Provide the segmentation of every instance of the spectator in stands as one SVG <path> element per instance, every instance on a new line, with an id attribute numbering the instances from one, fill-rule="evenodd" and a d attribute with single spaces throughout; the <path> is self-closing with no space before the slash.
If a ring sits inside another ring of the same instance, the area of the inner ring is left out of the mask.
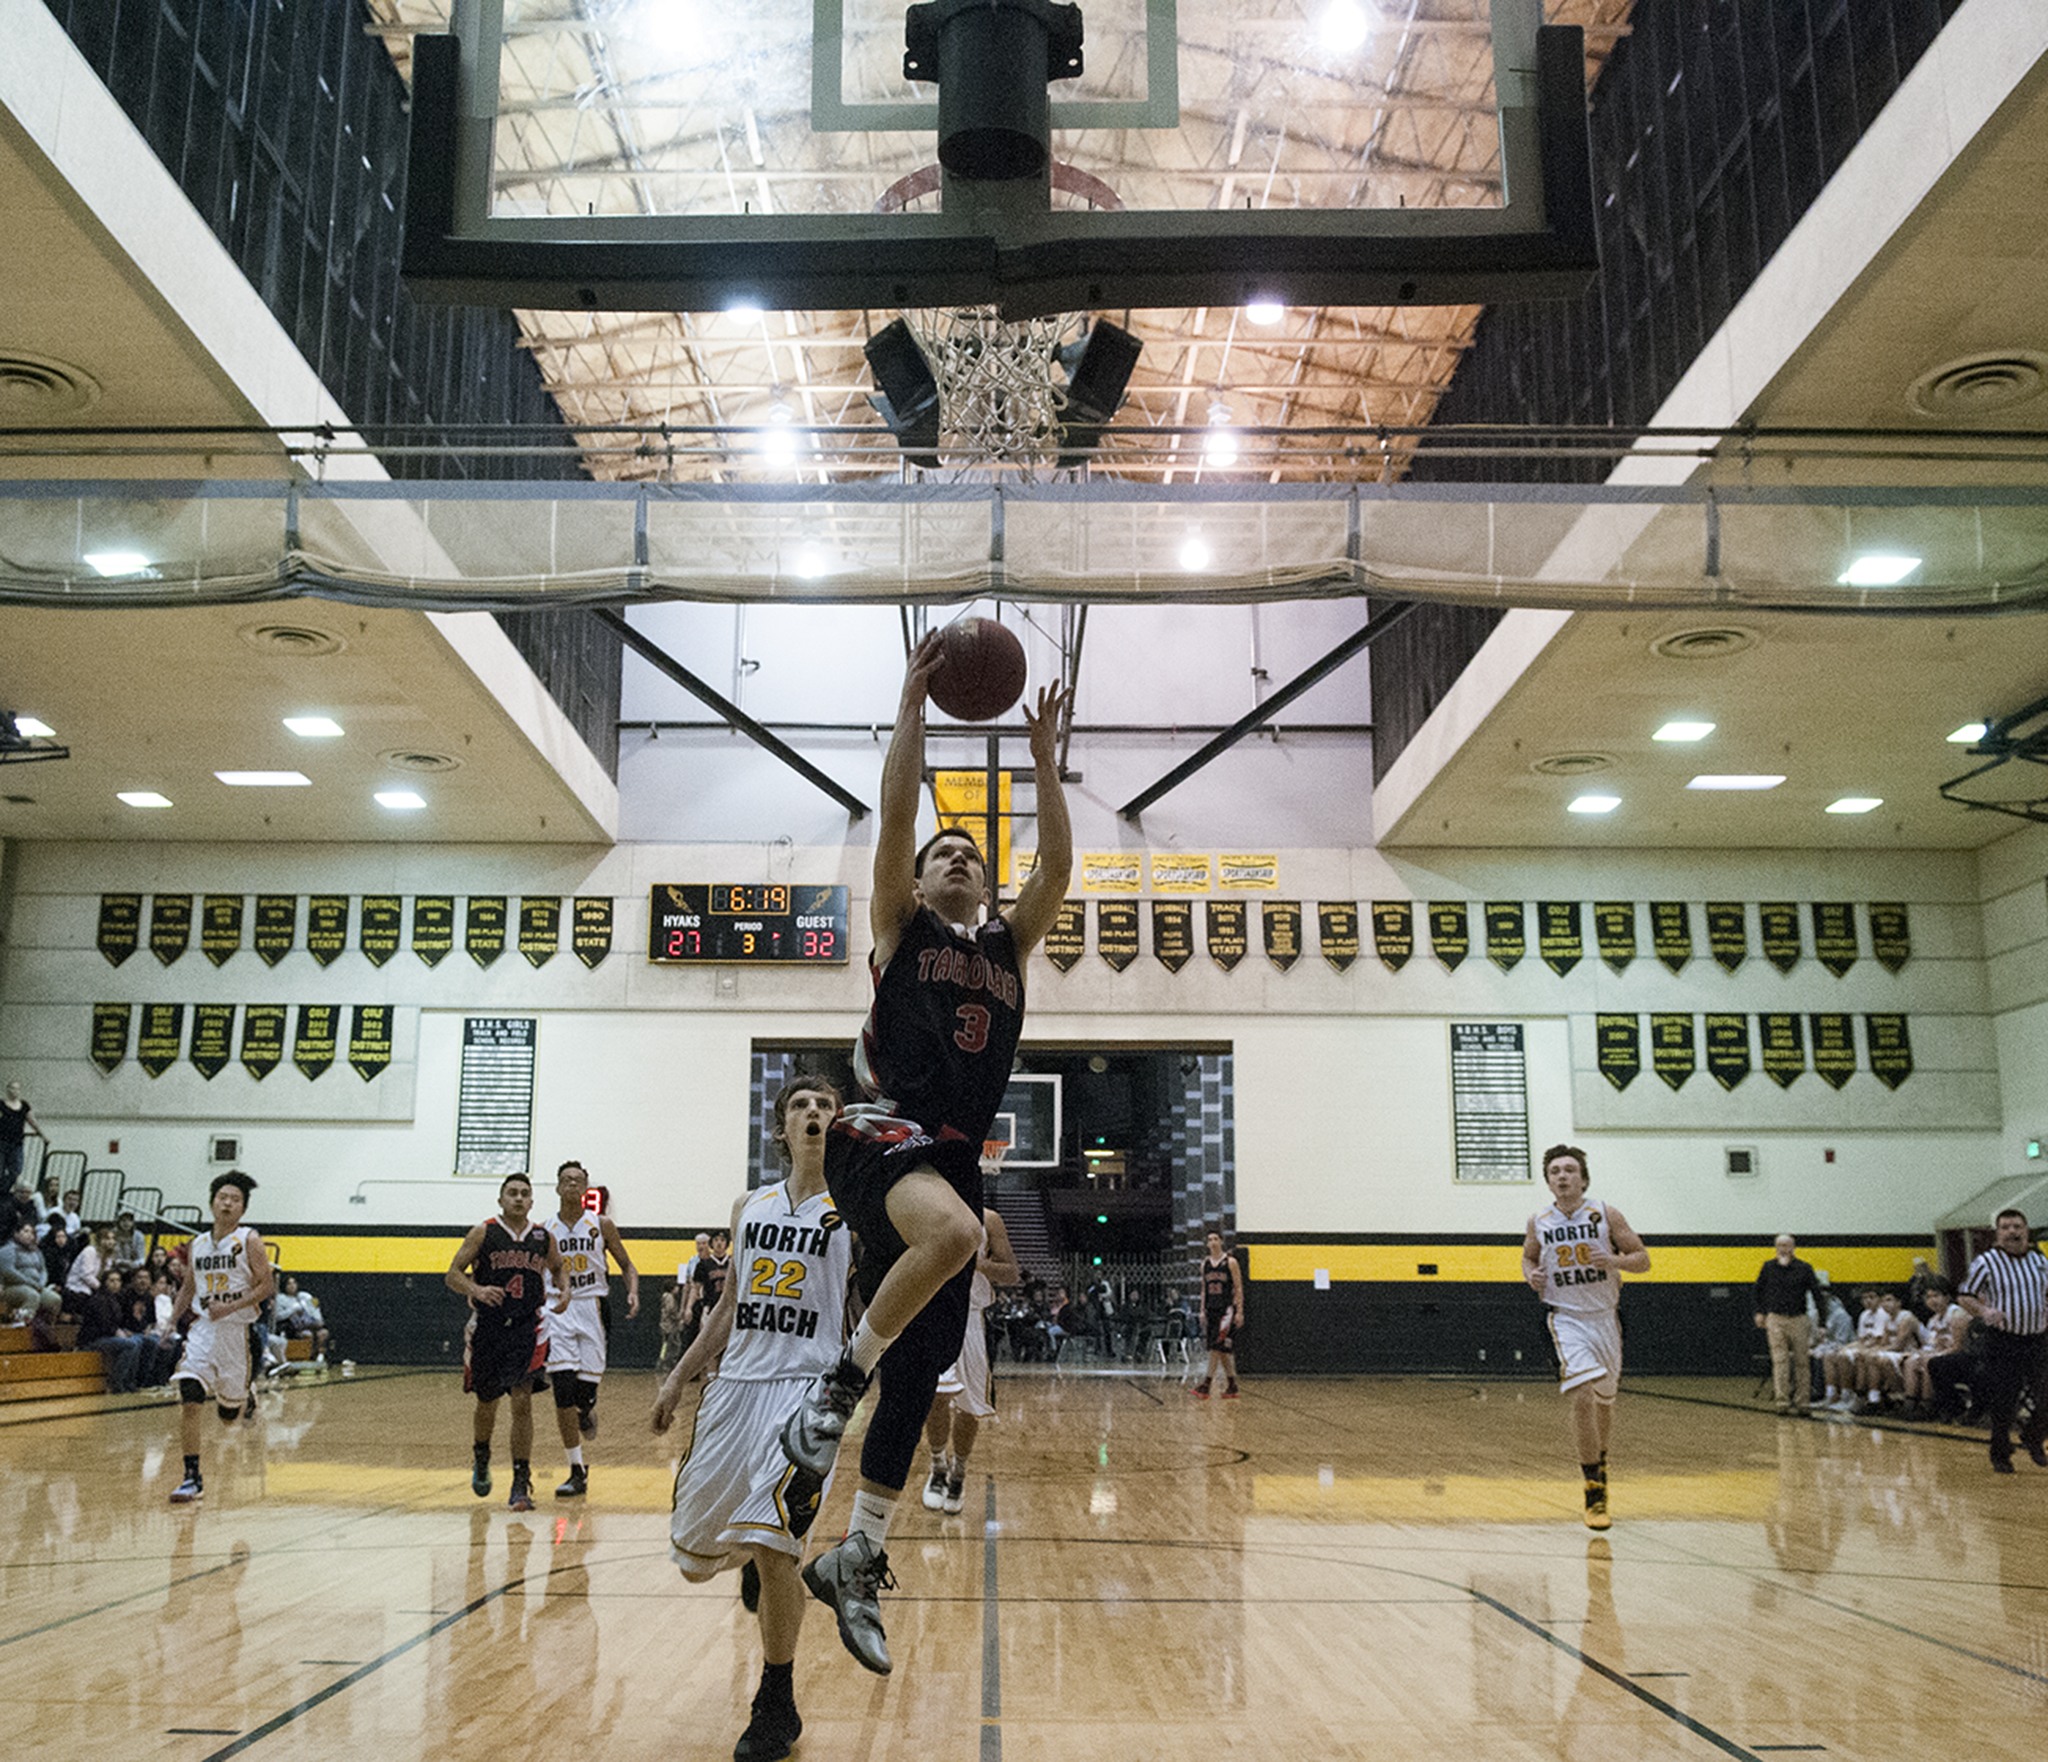
<path id="1" fill-rule="evenodd" d="M 1924 1256 L 1914 1256 L 1912 1263 L 1913 1270 L 1909 1279 L 1905 1296 L 1905 1306 L 1917 1316 L 1925 1313 L 1925 1295 L 1936 1276 Z"/>
<path id="2" fill-rule="evenodd" d="M 314 1368 L 325 1369 L 329 1340 L 329 1333 L 316 1296 L 301 1291 L 294 1275 L 285 1275 L 281 1291 L 274 1301 L 274 1330 L 286 1340 L 305 1338 L 312 1342 Z"/>
<path id="3" fill-rule="evenodd" d="M 23 1173 L 26 1137 L 31 1134 L 49 1145 L 48 1137 L 37 1121 L 18 1080 L 9 1081 L 0 1100 L 0 1187 L 13 1188 Z"/>
<path id="4" fill-rule="evenodd" d="M 138 1387 L 155 1387 L 168 1382 L 170 1370 L 178 1355 L 179 1347 L 175 1341 L 166 1342 L 157 1329 L 155 1307 L 150 1276 L 146 1268 L 136 1267 L 127 1275 L 120 1298 L 122 1332 L 139 1337 L 145 1343 L 138 1360 L 136 1382 Z"/>
<path id="5" fill-rule="evenodd" d="M 23 1218 L 9 1237 L 0 1244 L 0 1313 L 12 1314 L 18 1321 L 40 1316 L 47 1322 L 61 1308 L 62 1298 L 55 1281 L 51 1279 L 36 1237 L 33 1219 Z"/>
<path id="6" fill-rule="evenodd" d="M 1805 1418 L 1810 1411 L 1812 1326 L 1808 1303 L 1818 1306 L 1822 1291 L 1812 1265 L 1796 1257 L 1796 1239 L 1788 1233 L 1776 1236 L 1773 1258 L 1763 1263 L 1755 1283 L 1754 1318 L 1757 1327 L 1766 1331 L 1772 1366 L 1777 1413 Z"/>
<path id="7" fill-rule="evenodd" d="M 80 1189 L 70 1189 L 63 1192 L 60 1208 L 64 1223 L 74 1241 L 81 1240 L 84 1234 L 84 1225 L 81 1213 L 82 1195 Z"/>
<path id="8" fill-rule="evenodd" d="M 175 1292 L 176 1276 L 169 1248 L 160 1243 L 150 1249 L 144 1263 L 153 1281 L 159 1277 L 171 1278 Z"/>
<path id="9" fill-rule="evenodd" d="M 1955 1301 L 1951 1282 L 1937 1275 L 1928 1280 L 1924 1301 L 1927 1318 L 1926 1342 L 1920 1351 L 1908 1354 L 1902 1367 L 1906 1406 L 1905 1417 L 1916 1419 L 1937 1417 L 1937 1395 L 1931 1368 L 1936 1360 L 1951 1354 L 1961 1354 L 1970 1323 L 1968 1314 Z"/>
<path id="10" fill-rule="evenodd" d="M 145 1351 L 154 1359 L 154 1343 L 125 1328 L 118 1279 L 106 1284 L 99 1284 L 73 1302 L 72 1309 L 79 1324 L 78 1346 L 97 1349 L 102 1356 L 109 1391 L 118 1395 L 135 1392 Z"/>
<path id="11" fill-rule="evenodd" d="M 100 1289 L 111 1266 L 114 1240 L 112 1227 L 103 1225 L 93 1232 L 92 1238 L 73 1260 L 65 1285 L 65 1307 L 71 1313 L 82 1316 L 82 1302 Z"/>
<path id="12" fill-rule="evenodd" d="M 124 1209 L 117 1215 L 114 1228 L 115 1243 L 114 1264 L 123 1275 L 143 1264 L 148 1252 L 147 1240 L 137 1225 L 136 1214 L 131 1210 Z"/>
<path id="13" fill-rule="evenodd" d="M 11 1239 L 21 1221 L 40 1222 L 40 1211 L 32 1186 L 25 1178 L 10 1185 L 0 1185 L 0 1239 Z"/>
<path id="14" fill-rule="evenodd" d="M 50 1282 L 61 1287 L 67 1279 L 77 1246 L 59 1215 L 43 1229 L 39 1245 Z"/>

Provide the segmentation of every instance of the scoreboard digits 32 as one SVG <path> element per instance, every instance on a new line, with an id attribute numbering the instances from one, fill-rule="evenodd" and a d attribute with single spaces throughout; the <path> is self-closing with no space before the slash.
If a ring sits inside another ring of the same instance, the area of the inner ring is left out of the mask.
<path id="1" fill-rule="evenodd" d="M 844 885 L 770 884 L 660 884 L 650 890 L 649 960 L 660 964 L 718 964 L 751 963 L 844 964 L 848 959 L 849 890 Z"/>

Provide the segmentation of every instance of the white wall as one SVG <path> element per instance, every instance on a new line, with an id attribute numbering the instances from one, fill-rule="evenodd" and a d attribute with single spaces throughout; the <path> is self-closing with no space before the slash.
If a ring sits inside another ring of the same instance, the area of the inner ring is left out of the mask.
<path id="1" fill-rule="evenodd" d="M 2048 1141 L 2048 828 L 2023 827 L 1983 852 L 1981 864 L 1987 988 L 1999 1070 L 2003 1118 L 1995 1173 L 2048 1176 L 2048 1160 L 2028 1160 L 2024 1149 L 2029 1140 Z"/>

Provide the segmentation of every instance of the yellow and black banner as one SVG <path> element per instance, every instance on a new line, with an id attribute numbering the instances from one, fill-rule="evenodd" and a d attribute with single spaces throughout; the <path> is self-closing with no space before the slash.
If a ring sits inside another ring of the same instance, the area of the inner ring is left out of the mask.
<path id="1" fill-rule="evenodd" d="M 992 822 L 987 808 L 987 770 L 935 770 L 932 777 L 932 794 L 939 828 L 965 830 L 987 859 L 992 835 L 995 842 L 994 872 L 990 877 L 992 893 L 1011 884 L 1012 772 L 998 770 L 997 814 Z"/>
<path id="2" fill-rule="evenodd" d="M 276 966 L 294 946 L 297 931 L 298 901 L 295 895 L 257 895 L 255 905 L 252 943 L 255 951 L 268 966 Z"/>
<path id="3" fill-rule="evenodd" d="M 136 1045 L 137 1061 L 150 1077 L 156 1078 L 178 1061 L 183 1054 L 185 1006 L 181 1004 L 148 1003 L 142 1005 Z"/>
<path id="4" fill-rule="evenodd" d="M 1248 950 L 1246 902 L 1239 900 L 1209 900 L 1205 905 L 1207 951 L 1214 962 L 1226 971 L 1233 970 L 1245 956 Z"/>
<path id="5" fill-rule="evenodd" d="M 101 895 L 97 939 L 98 950 L 110 964 L 118 968 L 139 947 L 142 895 L 125 893 Z"/>
<path id="6" fill-rule="evenodd" d="M 371 965 L 381 967 L 397 953 L 402 941 L 403 903 L 399 896 L 374 895 L 362 897 L 359 924 L 359 948 Z"/>
<path id="7" fill-rule="evenodd" d="M 1781 1088 L 1788 1087 L 1806 1072 L 1806 1060 L 1802 1017 L 1796 1013 L 1765 1013 L 1758 1016 L 1760 1062 L 1764 1073 Z"/>
<path id="8" fill-rule="evenodd" d="M 1652 1054 L 1652 1067 L 1657 1076 L 1675 1091 L 1681 1088 L 1695 1072 L 1696 1064 L 1693 1017 L 1688 1013 L 1682 1014 L 1652 1014 L 1648 1020 Z"/>
<path id="9" fill-rule="evenodd" d="M 241 947 L 245 901 L 238 895 L 207 895 L 203 902 L 200 945 L 203 955 L 217 967 L 224 965 Z"/>
<path id="10" fill-rule="evenodd" d="M 370 1081 L 388 1067 L 392 1059 L 393 1009 L 389 1004 L 353 1006 L 347 1063 L 365 1082 Z"/>
<path id="11" fill-rule="evenodd" d="M 1637 955 L 1636 912 L 1634 902 L 1596 902 L 1593 907 L 1594 930 L 1600 958 L 1616 971 L 1624 971 Z"/>
<path id="12" fill-rule="evenodd" d="M 151 901 L 149 943 L 151 951 L 163 966 L 171 965 L 185 952 L 190 942 L 193 912 L 192 895 L 155 895 Z"/>
<path id="13" fill-rule="evenodd" d="M 1192 902 L 1184 898 L 1156 899 L 1151 900 L 1152 948 L 1154 956 L 1168 971 L 1177 973 L 1193 957 L 1193 917 Z"/>
<path id="14" fill-rule="evenodd" d="M 206 1080 L 211 1081 L 231 1060 L 233 1053 L 233 1030 L 235 1007 L 231 1004 L 206 1003 L 194 1006 L 193 1025 L 189 1056 L 192 1064 Z"/>
<path id="15" fill-rule="evenodd" d="M 1746 1015 L 1710 1013 L 1704 1017 L 1705 1064 L 1708 1071 L 1724 1090 L 1732 1090 L 1746 1078 L 1751 1069 L 1751 1054 L 1749 1020 Z"/>
<path id="16" fill-rule="evenodd" d="M 350 915 L 350 900 L 348 895 L 318 895 L 309 897 L 307 905 L 307 950 L 318 964 L 325 968 L 346 950 Z"/>
<path id="17" fill-rule="evenodd" d="M 1317 909 L 1320 948 L 1324 957 L 1339 972 L 1347 970 L 1357 960 L 1361 947 L 1358 912 L 1356 902 L 1319 902 Z"/>
<path id="18" fill-rule="evenodd" d="M 293 1064 L 309 1080 L 316 1080 L 332 1066 L 336 1053 L 340 1008 L 332 1004 L 302 1004 L 298 1007 L 293 1049 Z"/>
<path id="19" fill-rule="evenodd" d="M 1537 926 L 1539 957 L 1560 976 L 1569 972 L 1583 957 L 1583 947 L 1580 904 L 1576 901 L 1562 902 L 1538 902 Z"/>
<path id="20" fill-rule="evenodd" d="M 1691 960 L 1693 952 L 1689 905 L 1682 901 L 1660 901 L 1650 903 L 1653 954 L 1671 971 L 1678 972 Z"/>
<path id="21" fill-rule="evenodd" d="M 1064 972 L 1071 970 L 1085 952 L 1086 904 L 1084 899 L 1069 898 L 1062 901 L 1042 944 L 1048 959 L 1057 970 Z"/>
<path id="22" fill-rule="evenodd" d="M 1617 1091 L 1624 1091 L 1641 1074 L 1642 1064 L 1639 1019 L 1634 1013 L 1601 1013 L 1596 1018 L 1596 1067 Z"/>
<path id="23" fill-rule="evenodd" d="M 286 1006 L 279 1004 L 250 1004 L 243 1007 L 240 1062 L 255 1080 L 260 1081 L 276 1069 L 282 1060 L 287 1020 Z"/>
<path id="24" fill-rule="evenodd" d="M 572 948 L 578 959 L 588 968 L 593 969 L 603 962 L 611 950 L 613 934 L 613 900 L 609 897 L 577 897 L 573 906 Z"/>
<path id="25" fill-rule="evenodd" d="M 479 967 L 488 968 L 505 950 L 507 929 L 507 899 L 503 896 L 470 896 L 466 903 L 464 943 L 466 951 Z"/>
<path id="26" fill-rule="evenodd" d="M 1906 1017 L 1902 1014 L 1866 1014 L 1865 1019 L 1869 1063 L 1872 1073 L 1890 1089 L 1896 1090 L 1911 1076 L 1914 1067 Z"/>
<path id="27" fill-rule="evenodd" d="M 1405 901 L 1373 901 L 1371 911 L 1376 954 L 1390 970 L 1399 972 L 1413 956 L 1415 944 L 1413 902 Z"/>
<path id="28" fill-rule="evenodd" d="M 1814 902 L 1811 907 L 1816 958 L 1836 977 L 1842 977 L 1857 961 L 1859 952 L 1853 904 L 1845 902 Z"/>
<path id="29" fill-rule="evenodd" d="M 1713 959 L 1727 971 L 1733 972 L 1743 964 L 1747 954 L 1746 910 L 1741 902 L 1708 902 L 1705 907 L 1708 947 Z"/>
<path id="30" fill-rule="evenodd" d="M 1291 969 L 1302 952 L 1302 908 L 1298 901 L 1264 901 L 1262 905 L 1262 937 L 1266 956 L 1272 964 L 1284 971 Z"/>
<path id="31" fill-rule="evenodd" d="M 1470 933 L 1466 903 L 1461 901 L 1430 902 L 1427 909 L 1433 955 L 1449 970 L 1455 970 L 1470 953 Z"/>
<path id="32" fill-rule="evenodd" d="M 1518 901 L 1488 901 L 1483 910 L 1488 955 L 1503 971 L 1512 970 L 1524 957 L 1527 949 L 1523 905 Z"/>
<path id="33" fill-rule="evenodd" d="M 522 897 L 519 919 L 519 952 L 531 966 L 538 968 L 553 958 L 558 951 L 561 908 L 561 896 Z"/>
<path id="34" fill-rule="evenodd" d="M 418 896 L 413 901 L 412 949 L 416 956 L 431 969 L 451 952 L 453 944 L 454 904 L 451 896 Z"/>
<path id="35" fill-rule="evenodd" d="M 1856 1073 L 1857 1061 L 1851 1016 L 1845 1013 L 1814 1013 L 1809 1018 L 1814 1071 L 1832 1088 L 1841 1089 Z"/>
<path id="36" fill-rule="evenodd" d="M 1101 899 L 1097 903 L 1097 951 L 1104 962 L 1117 972 L 1125 971 L 1139 955 L 1139 915 L 1137 902 L 1133 900 Z"/>
<path id="37" fill-rule="evenodd" d="M 134 1007 L 129 1003 L 97 1003 L 93 1008 L 90 1057 L 103 1073 L 110 1074 L 126 1060 Z"/>
<path id="38" fill-rule="evenodd" d="M 1869 919 L 1873 956 L 1888 970 L 1897 973 L 1911 956 L 1908 906 L 1904 902 L 1870 903 L 1867 908 Z"/>
<path id="39" fill-rule="evenodd" d="M 1760 947 L 1765 958 L 1782 972 L 1791 970 L 1798 962 L 1802 953 L 1798 905 L 1792 902 L 1760 902 L 1758 908 Z"/>

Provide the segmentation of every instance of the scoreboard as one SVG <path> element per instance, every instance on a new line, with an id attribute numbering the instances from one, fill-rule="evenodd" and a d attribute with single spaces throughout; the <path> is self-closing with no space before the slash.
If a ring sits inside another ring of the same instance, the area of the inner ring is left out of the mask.
<path id="1" fill-rule="evenodd" d="M 648 959 L 658 964 L 723 964 L 746 963 L 845 964 L 849 957 L 849 889 L 844 885 L 773 884 L 660 884 L 651 888 Z"/>

